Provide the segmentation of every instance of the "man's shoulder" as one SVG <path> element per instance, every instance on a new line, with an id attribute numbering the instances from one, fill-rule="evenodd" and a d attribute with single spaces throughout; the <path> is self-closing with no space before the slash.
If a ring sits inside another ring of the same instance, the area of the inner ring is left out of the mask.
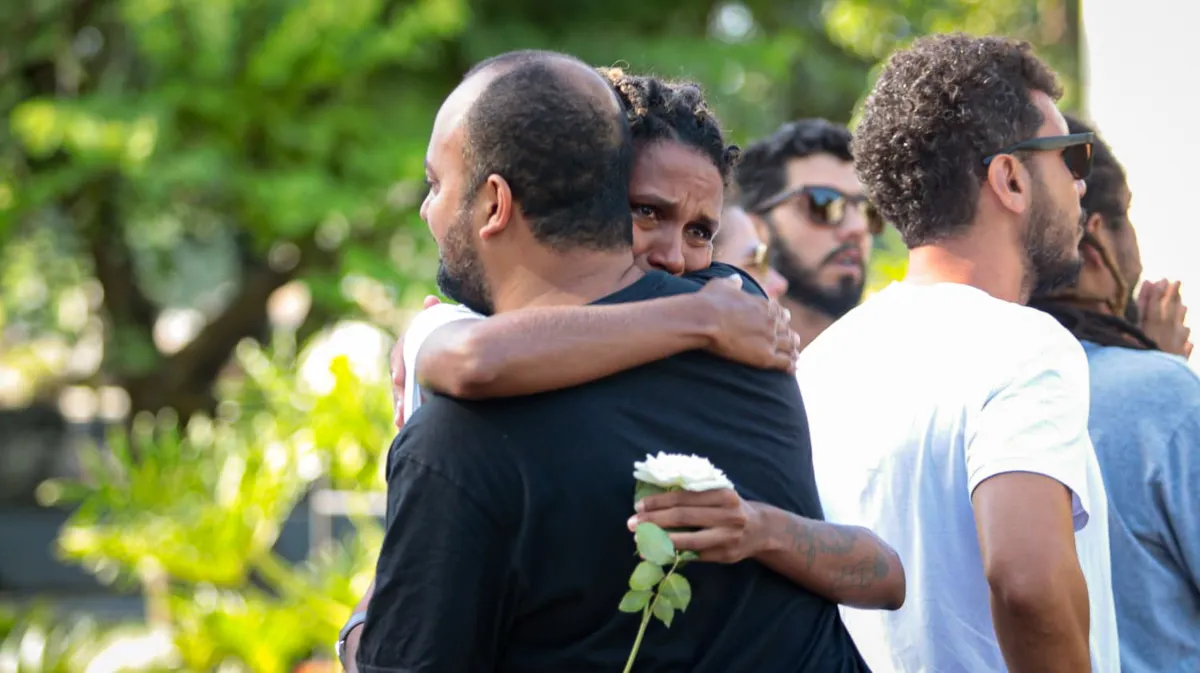
<path id="1" fill-rule="evenodd" d="M 1197 417 L 1200 412 L 1200 378 L 1182 357 L 1158 351 L 1131 349 L 1085 342 L 1084 348 L 1087 354 L 1094 406 L 1103 408 L 1112 405 L 1114 409 L 1113 417 L 1129 412 L 1149 414 L 1158 419 L 1163 428 L 1180 426 L 1180 420 Z"/>
<path id="2" fill-rule="evenodd" d="M 1129 384 L 1139 382 L 1154 387 L 1161 392 L 1165 388 L 1171 390 L 1174 396 L 1182 395 L 1194 400 L 1200 399 L 1200 378 L 1183 357 L 1155 350 L 1146 350 L 1100 345 L 1085 341 L 1083 345 L 1090 365 L 1099 371 L 1102 367 L 1106 371 L 1118 374 L 1120 379 Z"/>
<path id="3" fill-rule="evenodd" d="M 469 466 L 479 464 L 493 465 L 506 459 L 507 434 L 480 403 L 466 401 L 431 393 L 422 406 L 420 412 L 412 415 L 394 440 L 391 449 L 391 460 L 411 459 L 436 469 L 456 470 L 458 466 Z"/>
<path id="4" fill-rule="evenodd" d="M 704 269 L 686 274 L 678 280 L 688 282 L 697 288 L 714 279 L 735 276 L 741 277 L 743 290 L 757 296 L 766 297 L 766 293 L 758 282 L 747 272 L 735 266 L 719 262 L 713 262 L 710 266 Z"/>

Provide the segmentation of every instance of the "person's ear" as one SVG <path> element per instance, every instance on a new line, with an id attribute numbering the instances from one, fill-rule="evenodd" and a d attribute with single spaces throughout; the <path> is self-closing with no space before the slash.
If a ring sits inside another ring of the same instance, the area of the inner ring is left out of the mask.
<path id="1" fill-rule="evenodd" d="M 481 188 L 481 193 L 477 201 L 487 219 L 479 234 L 484 240 L 503 233 L 512 217 L 514 205 L 512 191 L 508 182 L 501 176 L 497 174 L 491 174 Z"/>
<path id="2" fill-rule="evenodd" d="M 1033 195 L 1032 191 L 1033 181 L 1029 169 L 1012 154 L 998 154 L 989 163 L 984 184 L 993 192 L 1001 206 L 1014 213 L 1023 214 L 1032 206 Z"/>

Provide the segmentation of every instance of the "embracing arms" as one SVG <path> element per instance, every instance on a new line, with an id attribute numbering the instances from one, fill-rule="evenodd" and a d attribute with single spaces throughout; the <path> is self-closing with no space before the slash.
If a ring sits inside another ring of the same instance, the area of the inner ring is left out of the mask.
<path id="1" fill-rule="evenodd" d="M 751 366 L 789 370 L 793 365 L 798 346 L 789 326 L 787 311 L 777 304 L 742 290 L 739 276 L 712 280 L 699 292 L 625 304 L 529 308 L 483 319 L 457 320 L 436 327 L 420 344 L 406 344 L 405 352 L 416 357 L 392 358 L 395 383 L 402 384 L 405 376 L 416 376 L 420 385 L 458 398 L 475 399 L 522 395 L 570 387 L 689 350 L 704 349 Z M 416 372 L 406 372 L 415 362 Z"/>

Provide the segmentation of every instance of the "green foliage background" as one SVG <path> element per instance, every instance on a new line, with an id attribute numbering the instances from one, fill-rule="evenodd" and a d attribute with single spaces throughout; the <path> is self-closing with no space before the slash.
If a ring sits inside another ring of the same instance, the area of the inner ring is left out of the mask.
<path id="1" fill-rule="evenodd" d="M 353 490 L 380 489 L 380 460 L 391 434 L 387 385 L 356 376 L 344 361 L 335 364 L 336 387 L 322 395 L 307 389 L 297 374 L 296 348 L 340 320 L 362 320 L 394 335 L 432 285 L 437 254 L 418 216 L 425 142 L 438 104 L 472 62 L 510 48 L 537 47 L 568 51 L 590 62 L 700 81 L 735 140 L 744 144 L 788 119 L 814 115 L 849 122 L 881 59 L 916 36 L 935 31 L 1001 32 L 1032 40 L 1065 77 L 1069 108 L 1078 100 L 1078 4 L 1072 0 L 872 0 L 718 1 L 364 0 L 24 0 L 0 5 L 0 300 L 0 370 L 19 383 L 7 404 L 54 399 L 65 386 L 116 386 L 127 391 L 135 422 L 113 439 L 111 452 L 88 454 L 86 487 L 56 482 L 41 489 L 46 503 L 82 503 L 61 538 L 62 553 L 105 579 L 144 591 L 152 628 L 165 629 L 185 670 L 285 671 L 315 651 L 326 655 L 338 626 L 366 585 L 379 530 L 369 519 L 349 547 L 333 546 L 302 568 L 289 567 L 270 552 L 284 518 L 313 483 Z M 155 322 L 168 311 L 194 310 L 202 327 L 183 349 L 166 353 L 154 345 Z M 282 327 L 269 321 L 268 300 L 280 288 L 299 284 L 312 299 L 302 324 Z M 875 285 L 903 273 L 904 256 L 893 234 L 882 238 L 873 265 Z M 2 654 L 35 630 L 32 615 L 12 620 Z"/>

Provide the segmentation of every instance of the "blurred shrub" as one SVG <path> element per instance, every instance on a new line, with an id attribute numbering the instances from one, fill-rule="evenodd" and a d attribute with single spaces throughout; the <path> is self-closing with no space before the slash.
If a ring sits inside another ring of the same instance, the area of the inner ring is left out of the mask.
<path id="1" fill-rule="evenodd" d="M 322 549 L 305 563 L 292 566 L 273 550 L 286 519 L 308 491 L 319 484 L 360 491 L 382 488 L 380 464 L 392 433 L 387 381 L 369 382 L 357 376 L 344 355 L 331 360 L 333 386 L 318 393 L 300 379 L 293 347 L 284 336 L 268 351 L 247 340 L 238 348 L 236 358 L 240 376 L 223 381 L 217 417 L 194 416 L 181 431 L 172 412 L 137 415 L 128 431 L 113 430 L 105 448 L 92 448 L 83 453 L 85 479 L 78 483 L 46 482 L 39 491 L 45 505 L 77 504 L 59 539 L 60 554 L 119 588 L 137 588 L 145 598 L 149 628 L 165 638 L 179 671 L 227 670 L 286 673 L 315 654 L 330 657 L 338 630 L 368 585 L 381 537 L 380 525 L 371 516 L 353 520 L 355 533 Z M 65 664 L 61 671 L 83 670 Z"/>

